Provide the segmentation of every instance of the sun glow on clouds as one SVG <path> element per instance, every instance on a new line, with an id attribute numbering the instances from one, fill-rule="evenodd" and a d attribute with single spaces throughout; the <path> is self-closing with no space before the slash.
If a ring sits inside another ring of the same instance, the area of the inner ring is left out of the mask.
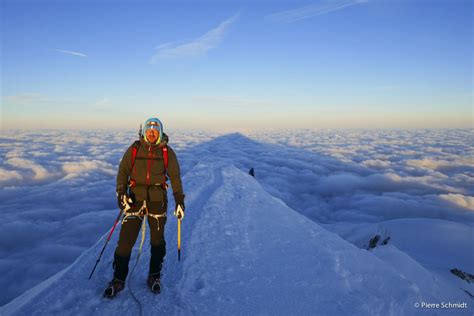
<path id="1" fill-rule="evenodd" d="M 48 171 L 40 165 L 36 164 L 32 161 L 27 159 L 21 158 L 11 158 L 6 161 L 6 163 L 14 167 L 20 168 L 23 169 L 28 169 L 32 170 L 34 174 L 33 177 L 34 180 L 41 180 L 47 178 L 49 175 Z"/>
<path id="2" fill-rule="evenodd" d="M 115 175 L 116 173 L 115 167 L 111 164 L 96 160 L 89 161 L 88 159 L 84 161 L 76 162 L 66 162 L 62 165 L 62 169 L 65 173 L 70 174 L 78 174 L 84 172 L 88 172 L 96 170 L 96 171 L 103 172 L 110 175 Z"/>
<path id="3" fill-rule="evenodd" d="M 454 204 L 467 209 L 474 211 L 474 197 L 472 196 L 465 196 L 461 194 L 454 194 L 450 193 L 448 194 L 441 194 L 439 197 L 444 200 L 454 203 Z"/>
<path id="4" fill-rule="evenodd" d="M 12 180 L 22 180 L 23 178 L 18 171 L 11 171 L 0 168 L 0 182 L 8 182 Z"/>

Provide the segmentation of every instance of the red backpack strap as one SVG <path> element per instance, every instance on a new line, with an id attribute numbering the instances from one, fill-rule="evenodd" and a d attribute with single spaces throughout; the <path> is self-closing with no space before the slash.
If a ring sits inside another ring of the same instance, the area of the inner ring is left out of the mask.
<path id="1" fill-rule="evenodd" d="M 133 166 L 134 168 L 135 161 L 137 154 L 138 151 L 140 146 L 140 142 L 139 141 L 135 141 L 132 148 L 132 154 L 131 169 L 133 172 Z"/>
<path id="2" fill-rule="evenodd" d="M 168 177 L 168 149 L 166 145 L 162 147 L 162 152 L 164 161 L 165 171 L 165 182 L 162 184 L 164 189 L 166 190 L 168 187 L 167 181 Z"/>
<path id="3" fill-rule="evenodd" d="M 166 174 L 168 170 L 168 149 L 166 145 L 162 147 L 162 151 L 163 155 L 164 163 Z"/>
<path id="4" fill-rule="evenodd" d="M 132 150 L 132 156 L 131 169 L 133 169 L 135 161 L 135 160 L 137 153 L 138 149 L 135 147 L 133 147 Z"/>
<path id="5" fill-rule="evenodd" d="M 135 141 L 132 148 L 131 167 L 131 173 L 134 173 L 134 166 L 136 158 L 140 145 L 140 141 Z M 132 187 L 136 186 L 135 185 L 135 179 L 134 181 L 131 175 L 129 185 Z"/>

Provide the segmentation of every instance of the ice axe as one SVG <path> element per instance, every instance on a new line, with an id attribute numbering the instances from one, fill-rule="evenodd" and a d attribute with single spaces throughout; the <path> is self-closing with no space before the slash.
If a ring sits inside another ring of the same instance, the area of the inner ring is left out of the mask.
<path id="1" fill-rule="evenodd" d="M 177 237 L 178 255 L 178 261 L 180 261 L 181 253 L 181 223 L 182 219 L 181 216 L 178 216 L 178 225 L 177 232 L 178 236 Z M 182 214 L 183 212 L 181 205 L 178 205 L 177 210 L 177 214 Z"/>

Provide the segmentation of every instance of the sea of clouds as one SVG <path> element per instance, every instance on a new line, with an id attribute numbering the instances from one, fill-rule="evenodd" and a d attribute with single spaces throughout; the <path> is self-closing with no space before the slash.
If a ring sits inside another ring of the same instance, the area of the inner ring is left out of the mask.
<path id="1" fill-rule="evenodd" d="M 415 218 L 443 219 L 474 226 L 474 129 L 446 130 L 285 130 L 225 135 L 199 131 L 170 131 L 170 144 L 177 152 L 183 175 L 202 159 L 214 159 L 227 162 L 243 170 L 255 168 L 256 178 L 267 191 L 310 219 L 328 225 L 338 223 L 376 223 L 392 219 Z M 0 287 L 5 290 L 0 294 L 0 306 L 72 263 L 83 251 L 95 243 L 111 226 L 118 212 L 115 195 L 115 178 L 119 161 L 127 148 L 136 138 L 135 131 L 94 130 L 90 131 L 2 131 L 0 140 L 0 192 L 2 219 L 0 223 Z"/>
<path id="2" fill-rule="evenodd" d="M 424 130 L 321 130 L 313 131 L 260 133 L 252 135 L 261 141 L 274 143 L 288 147 L 301 148 L 316 154 L 307 156 L 297 149 L 292 156 L 290 149 L 286 158 L 293 161 L 289 168 L 293 169 L 288 175 L 292 176 L 293 198 L 288 199 L 292 207 L 319 221 L 347 220 L 352 221 L 378 221 L 386 219 L 413 217 L 421 217 L 472 220 L 474 208 L 474 130 L 448 129 L 428 129 Z M 281 164 L 283 168 L 289 164 Z"/>

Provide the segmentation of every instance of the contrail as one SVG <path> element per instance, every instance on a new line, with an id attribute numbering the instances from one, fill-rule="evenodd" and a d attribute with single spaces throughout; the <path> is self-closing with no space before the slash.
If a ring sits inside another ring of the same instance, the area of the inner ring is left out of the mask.
<path id="1" fill-rule="evenodd" d="M 88 57 L 87 55 L 77 52 L 66 50 L 55 50 L 62 53 L 69 54 L 82 57 Z"/>

